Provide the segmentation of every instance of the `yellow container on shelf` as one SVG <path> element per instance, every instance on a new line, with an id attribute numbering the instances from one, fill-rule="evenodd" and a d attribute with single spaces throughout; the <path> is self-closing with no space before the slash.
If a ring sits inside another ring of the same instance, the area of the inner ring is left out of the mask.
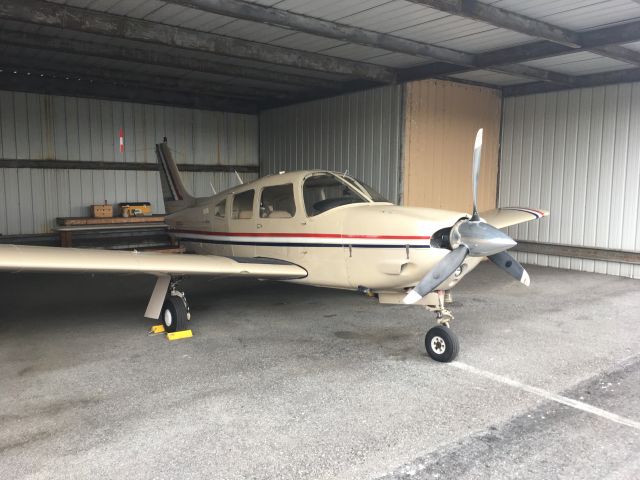
<path id="1" fill-rule="evenodd" d="M 152 210 L 150 202 L 127 202 L 125 203 L 120 203 L 119 206 L 121 217 L 149 216 L 152 215 Z"/>

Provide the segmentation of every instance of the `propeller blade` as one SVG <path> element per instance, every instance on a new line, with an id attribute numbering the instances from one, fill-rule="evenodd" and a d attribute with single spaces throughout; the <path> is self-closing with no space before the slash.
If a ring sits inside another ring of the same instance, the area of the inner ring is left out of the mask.
<path id="1" fill-rule="evenodd" d="M 472 183 L 473 189 L 473 212 L 471 220 L 474 221 L 479 219 L 477 204 L 478 181 L 479 177 L 481 158 L 483 135 L 483 130 L 484 129 L 480 128 L 476 135 L 474 147 L 473 158 Z"/>
<path id="2" fill-rule="evenodd" d="M 530 278 L 527 272 L 518 261 L 517 261 L 508 253 L 503 251 L 488 257 L 493 263 L 504 270 L 526 286 L 530 286 Z"/>
<path id="3" fill-rule="evenodd" d="M 455 271 L 464 261 L 469 251 L 466 246 L 462 245 L 447 254 L 433 269 L 429 271 L 421 281 L 403 298 L 403 303 L 408 304 L 414 304 L 427 294 L 432 291 L 446 279 L 455 272 Z"/>

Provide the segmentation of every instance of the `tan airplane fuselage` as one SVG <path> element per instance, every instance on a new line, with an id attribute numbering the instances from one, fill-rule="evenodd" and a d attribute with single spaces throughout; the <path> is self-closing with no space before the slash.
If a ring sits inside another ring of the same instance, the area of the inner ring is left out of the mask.
<path id="1" fill-rule="evenodd" d="M 281 260 L 301 266 L 309 273 L 305 278 L 290 281 L 317 286 L 345 289 L 364 287 L 376 292 L 400 292 L 413 286 L 450 251 L 444 248 L 434 248 L 431 242 L 434 233 L 454 225 L 465 213 L 425 208 L 402 207 L 386 202 L 371 202 L 353 203 L 336 207 L 315 215 L 309 215 L 304 203 L 303 184 L 308 177 L 328 173 L 324 171 L 300 171 L 268 176 L 253 182 L 241 185 L 210 197 L 196 199 L 196 205 L 169 215 L 167 219 L 172 237 L 192 253 L 240 257 L 262 257 Z M 264 211 L 261 201 L 263 188 L 292 184 L 296 211 L 289 213 Z M 461 270 L 441 283 L 441 289 L 450 289 L 482 260 L 468 257 Z M 234 196 L 254 189 L 252 207 L 239 212 L 234 205 Z"/>

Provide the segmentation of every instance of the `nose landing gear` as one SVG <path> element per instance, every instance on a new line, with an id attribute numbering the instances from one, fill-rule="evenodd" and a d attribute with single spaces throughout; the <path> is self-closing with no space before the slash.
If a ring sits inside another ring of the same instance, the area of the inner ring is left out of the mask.
<path id="1" fill-rule="evenodd" d="M 441 362 L 450 362 L 455 359 L 459 351 L 459 342 L 457 337 L 453 331 L 448 327 L 441 325 L 430 328 L 425 337 L 425 347 L 430 357 L 435 360 Z"/>
<path id="2" fill-rule="evenodd" d="M 432 359 L 441 362 L 450 362 L 454 360 L 459 352 L 459 342 L 457 337 L 448 324 L 455 318 L 452 313 L 445 306 L 447 298 L 443 290 L 437 290 L 438 305 L 427 305 L 427 309 L 435 312 L 438 325 L 433 327 L 427 331 L 425 338 L 425 347 L 428 354 Z"/>

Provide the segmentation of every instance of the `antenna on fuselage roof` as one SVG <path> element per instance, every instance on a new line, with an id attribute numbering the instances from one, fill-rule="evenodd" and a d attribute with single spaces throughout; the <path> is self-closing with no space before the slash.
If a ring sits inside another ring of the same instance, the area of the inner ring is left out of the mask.
<path id="1" fill-rule="evenodd" d="M 237 178 L 241 185 L 242 184 L 244 183 L 242 179 L 236 170 L 234 170 L 234 172 Z"/>

